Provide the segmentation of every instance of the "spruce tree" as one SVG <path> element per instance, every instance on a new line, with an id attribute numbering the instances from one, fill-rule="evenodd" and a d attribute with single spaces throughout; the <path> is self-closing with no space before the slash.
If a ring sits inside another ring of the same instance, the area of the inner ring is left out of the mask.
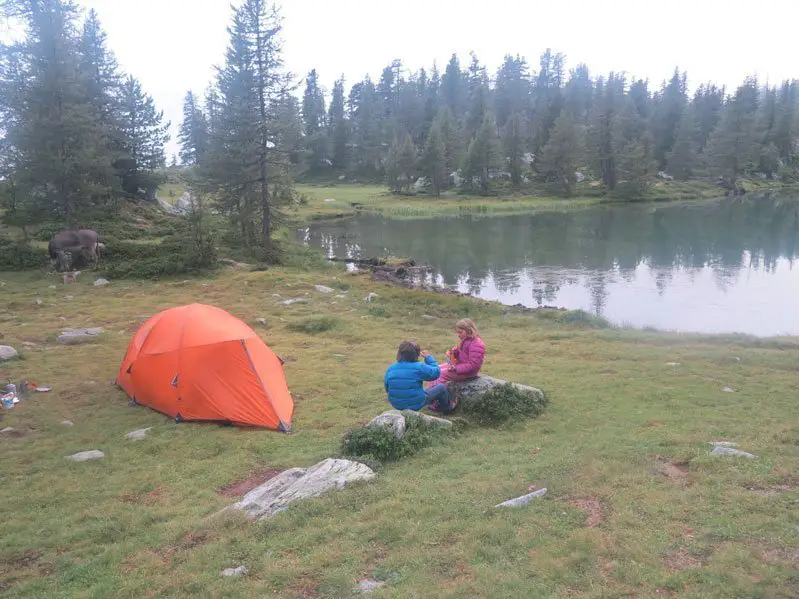
<path id="1" fill-rule="evenodd" d="M 540 169 L 547 180 L 556 183 L 564 195 L 569 196 L 573 195 L 575 191 L 577 180 L 576 172 L 582 159 L 584 148 L 581 129 L 574 117 L 569 110 L 564 110 L 562 114 L 556 119 L 548 142 L 543 150 Z"/>
<path id="2" fill-rule="evenodd" d="M 486 195 L 490 190 L 490 183 L 495 171 L 502 165 L 499 139 L 497 133 L 496 121 L 491 113 L 487 113 L 475 137 L 469 145 L 464 164 L 463 175 L 473 186 L 477 183 L 481 192 Z"/>
<path id="3" fill-rule="evenodd" d="M 440 197 L 441 191 L 446 186 L 447 179 L 446 148 L 440 120 L 435 120 L 431 126 L 422 158 L 421 163 L 425 176 L 429 179 L 432 191 L 436 197 Z"/>
<path id="4" fill-rule="evenodd" d="M 387 161 L 387 175 L 389 182 L 390 189 L 394 192 L 408 193 L 415 180 L 417 163 L 417 152 L 415 147 L 409 134 L 405 133 L 402 138 L 394 141 L 389 150 Z"/>
<path id="5" fill-rule="evenodd" d="M 677 128 L 676 136 L 672 151 L 668 154 L 667 167 L 670 175 L 680 180 L 688 180 L 693 174 L 697 164 L 697 145 L 695 140 L 698 133 L 698 129 L 694 115 L 693 108 L 689 107 L 684 112 Z"/>
<path id="6" fill-rule="evenodd" d="M 339 170 L 348 170 L 350 162 L 350 126 L 345 113 L 344 79 L 342 75 L 334 84 L 328 117 L 332 165 Z"/>
<path id="7" fill-rule="evenodd" d="M 328 140 L 326 128 L 327 119 L 324 95 L 319 85 L 317 71 L 313 69 L 306 78 L 306 83 L 302 103 L 302 109 L 303 129 L 309 154 L 309 162 L 311 169 L 319 169 L 328 158 L 327 144 Z"/>
<path id="8" fill-rule="evenodd" d="M 711 167 L 715 173 L 734 185 L 738 177 L 754 168 L 759 156 L 760 147 L 757 128 L 756 115 L 759 97 L 759 87 L 755 78 L 749 78 L 738 88 L 734 96 L 728 100 L 723 109 L 721 118 L 718 125 L 709 138 L 708 151 Z"/>
<path id="9" fill-rule="evenodd" d="M 523 182 L 525 164 L 524 157 L 526 152 L 525 139 L 525 131 L 526 127 L 524 117 L 522 111 L 516 111 L 508 118 L 503 131 L 503 143 L 505 154 L 507 158 L 509 171 L 513 185 L 517 187 Z"/>
<path id="10" fill-rule="evenodd" d="M 189 90 L 185 97 L 183 107 L 183 119 L 180 126 L 178 138 L 181 146 L 180 157 L 183 165 L 197 165 L 203 161 L 209 145 L 209 128 L 208 121 L 200 106 L 197 98 L 193 92 Z"/>

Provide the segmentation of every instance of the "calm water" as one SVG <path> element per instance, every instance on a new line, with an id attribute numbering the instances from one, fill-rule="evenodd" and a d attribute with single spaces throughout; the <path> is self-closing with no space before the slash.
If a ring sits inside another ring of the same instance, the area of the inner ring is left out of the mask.
<path id="1" fill-rule="evenodd" d="M 484 298 L 533 307 L 546 305 L 586 310 L 620 324 L 690 332 L 740 332 L 760 335 L 799 334 L 799 264 L 794 268 L 799 251 L 799 197 L 764 196 L 724 200 L 718 203 L 690 206 L 633 205 L 595 208 L 575 212 L 489 218 L 467 217 L 418 221 L 388 221 L 371 215 L 299 230 L 298 237 L 311 245 L 325 248 L 329 256 L 361 258 L 389 255 L 406 256 L 433 266 L 437 281 Z"/>

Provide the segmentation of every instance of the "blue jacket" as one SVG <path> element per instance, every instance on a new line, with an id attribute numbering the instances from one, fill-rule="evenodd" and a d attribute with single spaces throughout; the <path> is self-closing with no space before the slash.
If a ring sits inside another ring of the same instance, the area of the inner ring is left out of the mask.
<path id="1" fill-rule="evenodd" d="M 440 375 L 440 369 L 436 361 L 432 356 L 428 355 L 423 362 L 396 362 L 387 369 L 384 379 L 384 386 L 388 396 L 388 400 L 395 409 L 401 410 L 405 409 L 418 410 L 422 409 L 426 403 L 426 395 L 423 389 L 423 382 L 436 380 Z"/>

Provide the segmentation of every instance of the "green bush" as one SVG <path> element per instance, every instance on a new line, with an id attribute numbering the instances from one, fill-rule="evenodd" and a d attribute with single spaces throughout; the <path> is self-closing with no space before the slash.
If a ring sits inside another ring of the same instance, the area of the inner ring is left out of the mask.
<path id="1" fill-rule="evenodd" d="M 47 251 L 16 241 L 4 237 L 0 237 L 0 271 L 15 271 L 39 268 L 47 266 L 49 257 Z"/>
<path id="2" fill-rule="evenodd" d="M 339 325 L 339 319 L 332 317 L 327 316 L 323 317 L 316 317 L 310 318 L 297 322 L 288 324 L 288 327 L 290 331 L 310 334 L 317 334 L 329 331 L 335 328 Z"/>
<path id="3" fill-rule="evenodd" d="M 365 425 L 347 432 L 344 437 L 341 447 L 341 453 L 345 456 L 359 461 L 368 460 L 375 464 L 394 461 L 414 454 L 433 443 L 452 430 L 429 425 L 417 414 L 405 412 L 406 429 L 403 438 L 398 440 L 390 427 Z"/>
<path id="4" fill-rule="evenodd" d="M 548 402 L 547 398 L 523 390 L 510 383 L 505 384 L 494 387 L 483 394 L 465 398 L 460 402 L 459 407 L 464 415 L 477 425 L 499 425 L 537 416 L 542 413 Z"/>

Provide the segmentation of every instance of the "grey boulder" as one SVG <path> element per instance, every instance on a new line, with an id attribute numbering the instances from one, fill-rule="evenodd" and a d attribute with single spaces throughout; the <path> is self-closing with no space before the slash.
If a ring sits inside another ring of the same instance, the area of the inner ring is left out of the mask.
<path id="1" fill-rule="evenodd" d="M 498 504 L 494 507 L 518 507 L 526 505 L 533 501 L 534 499 L 542 497 L 547 494 L 547 488 L 543 488 L 536 491 Z"/>
<path id="2" fill-rule="evenodd" d="M 99 459 L 105 457 L 105 455 L 102 451 L 96 450 L 91 450 L 87 451 L 79 452 L 67 457 L 70 460 L 76 462 L 82 462 L 95 459 Z"/>
<path id="3" fill-rule="evenodd" d="M 367 425 L 370 427 L 377 427 L 390 429 L 397 440 L 401 440 L 404 436 L 406 428 L 406 423 L 405 418 L 401 412 L 394 410 L 389 410 L 372 419 Z"/>
<path id="4" fill-rule="evenodd" d="M 63 331 L 58 337 L 58 342 L 64 345 L 75 345 L 92 341 L 98 336 L 105 332 L 103 328 L 99 327 L 93 327 L 89 328 L 69 329 Z"/>
<path id="5" fill-rule="evenodd" d="M 4 345 L 0 345 L 0 360 L 4 361 L 13 359 L 18 357 L 18 353 L 16 349 L 10 346 Z"/>

